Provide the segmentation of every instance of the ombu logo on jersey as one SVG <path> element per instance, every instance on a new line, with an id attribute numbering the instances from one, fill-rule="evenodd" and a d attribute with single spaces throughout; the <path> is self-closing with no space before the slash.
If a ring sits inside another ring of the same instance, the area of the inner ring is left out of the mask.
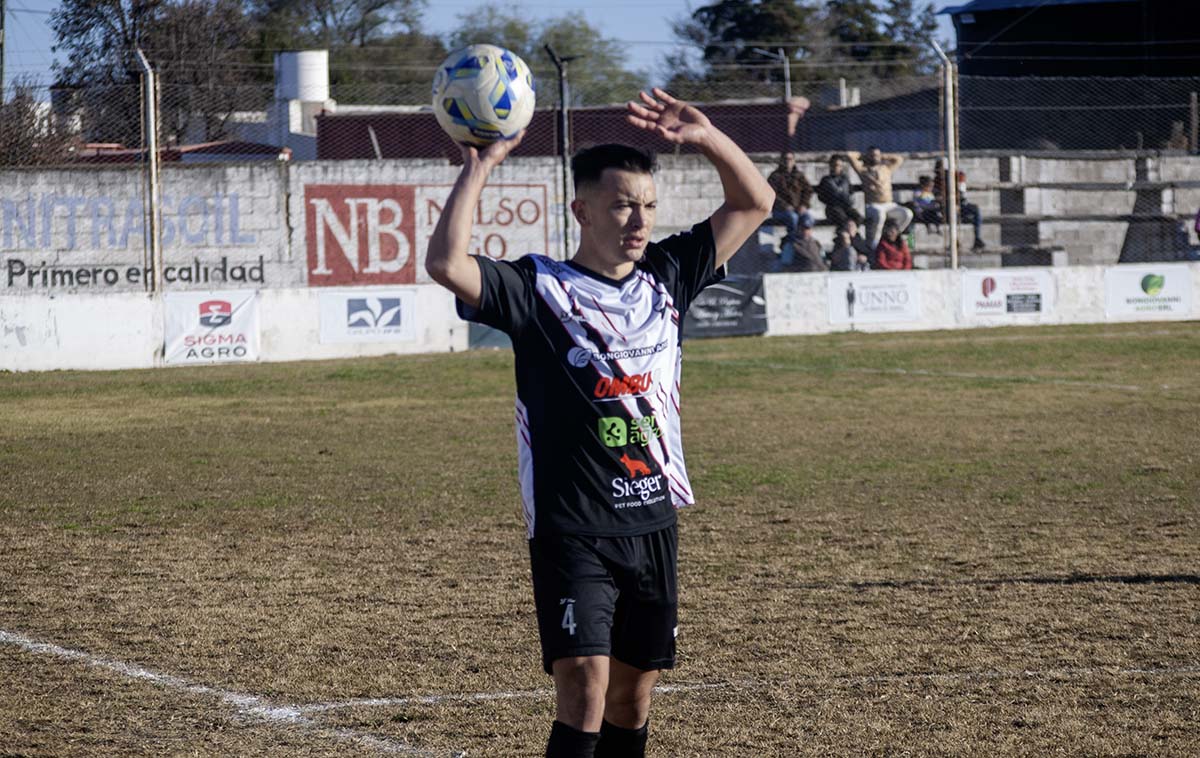
<path id="1" fill-rule="evenodd" d="M 252 361 L 258 359 L 259 347 L 258 299 L 256 291 L 249 291 L 167 293 L 164 297 L 166 312 L 164 356 L 167 363 L 203 363 Z"/>

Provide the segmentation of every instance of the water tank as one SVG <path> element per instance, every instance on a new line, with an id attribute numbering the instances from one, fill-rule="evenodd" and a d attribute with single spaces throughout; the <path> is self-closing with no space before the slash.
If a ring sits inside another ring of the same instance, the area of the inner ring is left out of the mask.
<path id="1" fill-rule="evenodd" d="M 275 59 L 276 100 L 295 100 L 311 102 L 322 102 L 329 99 L 328 53 L 327 49 L 276 53 Z"/>

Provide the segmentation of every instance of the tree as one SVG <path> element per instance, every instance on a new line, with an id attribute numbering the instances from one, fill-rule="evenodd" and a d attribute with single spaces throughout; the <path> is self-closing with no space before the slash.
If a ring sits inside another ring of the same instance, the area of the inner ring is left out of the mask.
<path id="1" fill-rule="evenodd" d="M 825 0 L 815 7 L 798 0 L 720 0 L 675 23 L 675 35 L 687 45 L 668 57 L 666 63 L 672 74 L 669 87 L 690 99 L 710 99 L 734 90 L 740 95 L 777 95 L 783 68 L 755 52 L 752 48 L 783 49 L 793 65 L 791 77 L 798 86 L 811 88 L 843 78 L 854 80 L 870 79 L 874 83 L 933 71 L 928 40 L 937 28 L 931 5 L 918 12 L 914 0 L 886 0 L 886 10 L 879 0 Z"/>
<path id="2" fill-rule="evenodd" d="M 255 30 L 252 19 L 246 15 L 240 0 L 178 0 L 161 5 L 146 26 L 144 37 L 145 52 L 159 79 L 160 101 L 160 132 L 164 144 L 222 139 L 230 136 L 226 129 L 229 118 L 235 111 L 264 109 L 270 103 L 271 89 L 262 79 L 262 72 L 256 71 L 250 47 L 254 42 Z"/>
<path id="3" fill-rule="evenodd" d="M 84 113 L 83 123 L 84 135 L 88 140 L 136 144 L 140 138 L 140 70 L 135 52 L 144 42 L 147 27 L 161 4 L 161 0 L 65 0 L 51 15 L 50 24 L 56 36 L 55 52 L 66 52 L 66 61 L 54 63 L 59 87 L 78 89 L 78 101 Z"/>
<path id="4" fill-rule="evenodd" d="M 73 141 L 71 136 L 54 121 L 47 103 L 37 101 L 35 87 L 30 80 L 18 79 L 11 88 L 11 100 L 0 104 L 0 166 L 16 166 L 47 165 L 61 163 L 69 156 L 69 148 Z"/>
<path id="5" fill-rule="evenodd" d="M 503 10 L 497 5 L 487 5 L 459 16 L 460 25 L 451 38 L 451 47 L 455 48 L 486 40 L 497 40 L 525 60 L 534 74 L 542 105 L 548 104 L 547 94 L 557 92 L 557 71 L 543 48 L 547 43 L 561 56 L 576 56 L 576 61 L 570 64 L 568 77 L 573 105 L 618 103 L 628 101 L 646 86 L 648 77 L 644 72 L 627 70 L 625 66 L 626 54 L 618 43 L 604 38 L 599 30 L 588 23 L 582 13 L 574 13 L 547 20 L 539 24 L 531 22 L 514 11 Z"/>
<path id="6" fill-rule="evenodd" d="M 252 11 L 257 20 L 261 63 L 270 64 L 275 50 L 297 50 L 316 47 L 329 50 L 332 97 L 343 102 L 405 104 L 428 102 L 432 68 L 448 53 L 440 40 L 421 31 L 420 22 L 423 0 L 353 0 L 347 3 L 328 0 L 255 0 Z"/>
<path id="7" fill-rule="evenodd" d="M 783 67 L 754 51 L 756 47 L 774 51 L 781 47 L 788 59 L 795 60 L 803 53 L 810 30 L 809 18 L 814 9 L 794 0 L 720 0 L 714 4 L 701 7 L 689 17 L 676 21 L 674 28 L 675 35 L 701 53 L 698 66 L 689 65 L 687 52 L 681 50 L 668 57 L 667 64 L 674 73 L 668 87 L 684 97 L 709 99 L 706 95 L 735 90 L 742 94 L 777 95 L 783 76 Z"/>

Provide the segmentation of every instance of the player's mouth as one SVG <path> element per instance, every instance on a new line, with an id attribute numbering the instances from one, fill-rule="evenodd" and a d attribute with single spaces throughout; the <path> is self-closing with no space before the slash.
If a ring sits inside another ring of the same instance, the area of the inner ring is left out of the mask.
<path id="1" fill-rule="evenodd" d="M 621 244 L 623 249 L 640 249 L 646 246 L 647 242 L 646 238 L 641 236 L 629 236 L 627 237 L 623 237 Z"/>

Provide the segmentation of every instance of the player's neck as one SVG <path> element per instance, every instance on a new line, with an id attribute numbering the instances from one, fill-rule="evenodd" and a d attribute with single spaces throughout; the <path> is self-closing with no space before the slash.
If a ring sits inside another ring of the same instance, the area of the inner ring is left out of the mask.
<path id="1" fill-rule="evenodd" d="M 624 280 L 633 270 L 636 263 L 627 260 L 615 263 L 598 254 L 595 250 L 582 243 L 571 260 L 576 264 L 606 278 L 616 281 Z"/>

